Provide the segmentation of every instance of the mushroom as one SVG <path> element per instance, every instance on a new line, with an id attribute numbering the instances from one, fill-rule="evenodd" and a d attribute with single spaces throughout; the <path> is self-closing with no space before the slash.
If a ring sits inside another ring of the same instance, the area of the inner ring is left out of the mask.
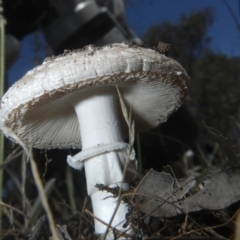
<path id="1" fill-rule="evenodd" d="M 123 180 L 123 169 L 126 162 L 125 152 L 128 145 L 124 141 L 128 129 L 121 112 L 116 86 L 118 87 L 127 106 L 132 112 L 132 117 L 135 122 L 136 131 L 144 131 L 157 126 L 168 118 L 181 104 L 187 92 L 188 76 L 182 66 L 174 60 L 154 50 L 144 48 L 137 46 L 121 43 L 123 44 L 113 44 L 101 47 L 88 46 L 81 50 L 67 51 L 62 55 L 45 59 L 44 63 L 30 71 L 20 80 L 14 84 L 2 98 L 0 114 L 0 128 L 7 137 L 25 147 L 33 147 L 42 149 L 63 148 L 82 148 L 81 152 L 74 156 L 68 156 L 67 162 L 73 167 L 80 170 L 84 164 L 86 174 L 88 195 L 91 197 L 94 215 L 108 224 L 117 204 L 117 199 L 112 197 L 107 191 L 101 191 L 94 186 L 97 184 L 103 184 L 110 187 L 115 186 L 122 186 L 122 191 L 128 190 L 131 177 L 127 173 Z M 122 201 L 112 222 L 112 226 L 119 230 L 124 230 L 123 225 L 128 208 Z M 95 234 L 103 234 L 107 227 L 95 219 Z M 107 238 L 114 239 L 110 232 Z"/>

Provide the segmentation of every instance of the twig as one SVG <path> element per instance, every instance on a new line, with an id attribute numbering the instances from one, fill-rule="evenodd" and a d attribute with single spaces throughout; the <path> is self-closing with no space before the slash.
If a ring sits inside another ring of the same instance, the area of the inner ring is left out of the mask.
<path id="1" fill-rule="evenodd" d="M 224 0 L 223 0 L 231 15 L 234 21 L 235 22 L 238 29 L 240 32 L 240 23 L 233 10 L 229 4 L 228 1 Z"/>
<path id="2" fill-rule="evenodd" d="M 28 214 L 28 215 L 30 219 L 28 224 L 30 224 L 36 220 L 37 216 L 39 213 L 41 209 L 42 201 L 41 196 L 37 196 L 39 197 L 35 199 L 34 203 L 31 208 Z M 55 182 L 55 179 L 51 179 L 45 184 L 44 189 L 45 195 L 48 197 L 52 190 L 53 190 Z"/>
<path id="3" fill-rule="evenodd" d="M 84 200 L 80 216 L 80 222 L 78 230 L 78 236 L 80 240 L 80 235 L 82 231 L 83 224 L 83 220 L 84 212 L 85 211 L 88 198 L 89 197 L 85 197 Z"/>
<path id="4" fill-rule="evenodd" d="M 40 235 L 41 237 L 42 232 L 45 232 L 47 228 L 48 222 L 47 224 L 47 219 L 46 215 L 42 216 L 41 216 L 37 222 L 37 223 L 29 237 L 29 240 L 35 240 L 39 239 Z"/>
<path id="5" fill-rule="evenodd" d="M 0 200 L 0 205 L 8 208 L 11 209 L 16 212 L 24 216 L 25 218 L 25 214 L 21 211 L 18 209 L 12 206 L 1 201 Z"/>
<path id="6" fill-rule="evenodd" d="M 123 234 L 122 231 L 120 231 L 114 227 L 113 227 L 109 224 L 108 224 L 99 218 L 97 217 L 87 209 L 85 209 L 84 212 L 91 216 L 93 218 L 100 222 L 104 225 L 111 229 L 113 229 L 111 230 L 119 234 Z M 131 236 L 127 234 L 124 236 L 130 237 L 131 237 Z M 105 237 L 104 235 L 102 239 L 105 239 Z"/>
<path id="7" fill-rule="evenodd" d="M 238 214 L 240 213 L 240 208 L 228 221 L 222 224 L 217 225 L 210 227 L 203 227 L 199 229 L 195 230 L 192 230 L 188 232 L 183 233 L 178 236 L 174 237 L 171 237 L 172 240 L 177 239 L 185 235 L 187 235 L 197 232 L 202 231 L 206 231 L 210 229 L 213 229 L 225 226 L 227 224 L 233 220 L 237 215 Z M 227 239 L 225 238 L 221 237 L 224 239 Z"/>
<path id="8" fill-rule="evenodd" d="M 85 210 L 83 211 L 82 209 L 82 212 L 79 212 L 78 210 L 78 214 L 80 214 L 82 218 L 84 218 L 88 223 L 92 225 L 92 222 L 86 217 L 84 215 Z M 70 207 L 72 206 L 70 206 L 67 204 L 66 203 L 66 202 L 58 202 L 58 204 L 63 205 L 72 210 L 74 210 Z"/>
<path id="9" fill-rule="evenodd" d="M 20 152 L 16 153 L 19 149 L 20 147 L 19 145 L 19 148 L 17 148 L 11 152 L 8 156 L 4 161 L 1 165 L 0 163 L 0 170 L 10 163 L 15 160 L 21 155 L 22 155 L 23 151 L 22 149 Z"/>
<path id="10" fill-rule="evenodd" d="M 91 212 L 87 209 L 85 209 L 84 212 L 91 216 L 93 218 L 100 222 L 106 226 L 110 225 L 108 224 L 99 218 L 97 217 Z M 112 229 L 114 228 L 112 226 L 108 226 Z"/>

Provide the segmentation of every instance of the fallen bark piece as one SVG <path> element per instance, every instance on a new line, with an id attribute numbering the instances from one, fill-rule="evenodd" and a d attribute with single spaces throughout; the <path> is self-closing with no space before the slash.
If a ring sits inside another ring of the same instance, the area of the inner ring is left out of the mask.
<path id="1" fill-rule="evenodd" d="M 182 180 L 176 182 L 171 175 L 164 172 L 157 172 L 151 169 L 147 174 L 142 180 L 139 184 L 134 193 L 133 199 L 136 208 L 138 208 L 141 212 L 148 213 L 152 216 L 159 217 L 170 217 L 175 216 L 182 213 L 182 209 L 181 204 L 184 197 L 195 184 L 195 181 L 192 176 Z"/>
<path id="2" fill-rule="evenodd" d="M 214 173 L 209 177 L 208 177 L 202 181 L 203 189 L 191 196 L 186 199 L 185 205 L 188 206 L 189 212 L 193 212 L 198 211 L 203 209 L 216 210 L 223 209 L 227 207 L 233 203 L 240 200 L 240 184 L 239 186 L 240 178 L 240 166 L 233 168 L 229 168 L 225 170 L 220 170 Z"/>
<path id="3" fill-rule="evenodd" d="M 132 198 L 134 205 L 138 210 L 151 216 L 160 217 L 173 217 L 180 214 L 199 211 L 204 209 L 211 210 L 218 210 L 223 209 L 240 200 L 240 167 L 238 167 L 223 169 L 219 169 L 206 176 L 202 181 L 202 189 L 192 195 L 191 189 L 195 186 L 196 182 L 192 176 L 179 180 L 174 179 L 171 175 L 163 172 L 160 173 L 153 170 L 149 171 L 139 184 L 135 190 Z"/>

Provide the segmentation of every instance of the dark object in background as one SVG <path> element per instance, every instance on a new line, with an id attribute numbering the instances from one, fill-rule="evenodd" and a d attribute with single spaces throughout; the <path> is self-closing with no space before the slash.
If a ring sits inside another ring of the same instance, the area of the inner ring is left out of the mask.
<path id="1" fill-rule="evenodd" d="M 41 21 L 46 14 L 49 7 L 49 1 L 47 0 L 40 0 L 42 1 L 34 0 L 3 0 L 2 5 L 4 10 L 3 14 L 7 21 L 6 28 L 6 32 L 7 34 L 11 34 L 20 40 L 25 36 L 31 32 L 34 31 L 39 28 L 40 24 Z"/>
<path id="2" fill-rule="evenodd" d="M 143 168 L 148 169 L 152 168 L 156 170 L 161 170 L 162 167 L 170 164 L 180 160 L 186 150 L 193 148 L 198 135 L 198 127 L 194 119 L 190 113 L 184 105 L 183 105 L 172 115 L 169 118 L 167 122 L 162 124 L 157 128 L 147 133 L 140 133 L 141 148 L 141 152 L 143 160 Z"/>
<path id="3" fill-rule="evenodd" d="M 19 54 L 20 48 L 20 44 L 19 42 L 14 36 L 10 35 L 6 35 L 5 38 L 5 68 L 8 69 L 9 69 L 16 60 Z"/>
<path id="4" fill-rule="evenodd" d="M 4 14 L 7 20 L 8 24 L 5 30 L 20 39 L 27 34 L 37 29 L 41 29 L 43 32 L 48 43 L 52 48 L 55 54 L 61 53 L 66 49 L 81 48 L 88 44 L 103 45 L 110 43 L 126 41 L 141 42 L 128 28 L 125 20 L 124 11 L 124 5 L 122 0 L 106 1 L 99 0 L 93 1 L 71 0 L 44 0 L 40 1 L 34 0 L 3 0 Z"/>

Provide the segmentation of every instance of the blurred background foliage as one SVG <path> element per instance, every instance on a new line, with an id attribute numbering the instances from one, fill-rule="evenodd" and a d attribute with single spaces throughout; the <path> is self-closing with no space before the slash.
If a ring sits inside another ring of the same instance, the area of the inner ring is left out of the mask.
<path id="1" fill-rule="evenodd" d="M 181 17 L 178 23 L 174 24 L 167 21 L 154 25 L 144 34 L 143 38 L 144 44 L 148 47 L 156 46 L 159 41 L 165 42 L 171 44 L 170 56 L 178 61 L 184 66 L 191 78 L 190 91 L 185 103 L 188 108 L 191 112 L 201 129 L 201 122 L 204 121 L 209 125 L 219 130 L 222 134 L 227 135 L 236 142 L 239 142 L 239 130 L 236 124 L 239 120 L 240 94 L 239 95 L 240 83 L 240 57 L 229 57 L 221 53 L 214 52 L 208 47 L 211 39 L 207 34 L 208 29 L 214 21 L 214 13 L 212 9 L 208 8 Z M 204 131 L 200 131 L 204 135 Z"/>

